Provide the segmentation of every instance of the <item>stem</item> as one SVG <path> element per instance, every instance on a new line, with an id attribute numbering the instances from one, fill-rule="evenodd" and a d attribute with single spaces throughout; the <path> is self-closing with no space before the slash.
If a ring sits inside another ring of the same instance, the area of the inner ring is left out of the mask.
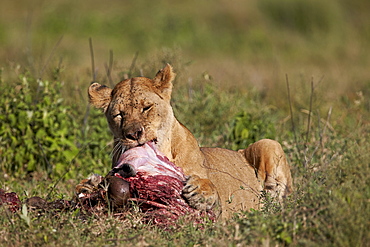
<path id="1" fill-rule="evenodd" d="M 310 102 L 308 118 L 307 129 L 306 136 L 305 147 L 307 147 L 307 145 L 309 137 L 310 130 L 311 124 L 312 105 L 314 92 L 313 79 L 312 77 L 311 82 L 311 89 Z"/>

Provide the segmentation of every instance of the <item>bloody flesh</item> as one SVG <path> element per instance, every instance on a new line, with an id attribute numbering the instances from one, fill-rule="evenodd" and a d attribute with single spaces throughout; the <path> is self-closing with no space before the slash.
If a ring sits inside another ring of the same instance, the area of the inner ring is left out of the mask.
<path id="1" fill-rule="evenodd" d="M 20 209 L 21 205 L 21 202 L 15 192 L 12 192 L 6 193 L 4 190 L 0 189 L 0 206 L 2 205 L 6 205 L 11 212 L 15 212 Z"/>
<path id="2" fill-rule="evenodd" d="M 139 202 L 140 208 L 145 212 L 152 215 L 152 218 L 155 223 L 166 223 L 163 221 L 168 221 L 176 219 L 180 216 L 190 215 L 197 217 L 206 215 L 211 219 L 216 218 L 212 212 L 201 212 L 189 206 L 181 195 L 186 178 L 182 170 L 173 163 L 158 150 L 152 141 L 141 146 L 130 149 L 123 153 L 120 158 L 117 165 L 112 169 L 118 171 L 122 168 L 129 166 L 131 169 L 123 169 L 136 175 L 125 177 L 125 173 L 120 172 L 114 173 L 115 176 L 120 177 L 130 183 L 130 192 L 134 197 L 129 200 Z"/>

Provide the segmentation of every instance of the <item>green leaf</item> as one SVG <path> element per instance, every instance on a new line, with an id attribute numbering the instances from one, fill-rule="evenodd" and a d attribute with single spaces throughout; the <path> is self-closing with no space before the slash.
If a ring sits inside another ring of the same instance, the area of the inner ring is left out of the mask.
<path id="1" fill-rule="evenodd" d="M 43 139 L 47 134 L 45 130 L 45 129 L 42 128 L 40 129 L 36 132 L 36 138 L 39 139 Z"/>
<path id="2" fill-rule="evenodd" d="M 28 205 L 24 204 L 22 206 L 22 211 L 20 215 L 20 218 L 24 220 L 26 223 L 29 228 L 31 223 L 31 218 L 29 217 L 28 212 L 27 206 Z"/>
<path id="3" fill-rule="evenodd" d="M 249 136 L 249 130 L 245 128 L 246 129 L 243 129 L 240 135 L 242 139 L 247 139 Z"/>
<path id="4" fill-rule="evenodd" d="M 67 150 L 63 151 L 63 155 L 67 161 L 71 161 L 78 153 L 78 149 L 76 148 L 77 149 Z"/>
<path id="5" fill-rule="evenodd" d="M 8 117 L 10 124 L 10 125 L 14 126 L 16 124 L 17 120 L 15 115 L 13 114 L 9 114 Z"/>
<path id="6" fill-rule="evenodd" d="M 27 171 L 30 172 L 35 171 L 36 169 L 36 163 L 34 159 L 33 155 L 31 155 L 29 160 L 27 164 Z"/>

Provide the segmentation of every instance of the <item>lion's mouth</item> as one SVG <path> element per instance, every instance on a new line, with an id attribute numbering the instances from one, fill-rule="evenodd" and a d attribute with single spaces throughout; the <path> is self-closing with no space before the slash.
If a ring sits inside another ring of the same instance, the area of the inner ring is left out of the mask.
<path id="1" fill-rule="evenodd" d="M 133 141 L 131 140 L 121 139 L 121 143 L 124 148 L 125 152 L 130 149 L 137 147 L 139 147 L 143 146 L 148 143 L 152 143 L 157 144 L 157 138 L 152 138 L 154 139 L 146 140 L 137 140 Z"/>
<path id="2" fill-rule="evenodd" d="M 150 146 L 150 142 L 151 143 L 156 145 L 157 143 L 157 139 L 156 138 L 149 141 L 142 142 L 138 142 L 138 145 L 136 146 L 144 146 L 145 144 L 149 144 Z"/>

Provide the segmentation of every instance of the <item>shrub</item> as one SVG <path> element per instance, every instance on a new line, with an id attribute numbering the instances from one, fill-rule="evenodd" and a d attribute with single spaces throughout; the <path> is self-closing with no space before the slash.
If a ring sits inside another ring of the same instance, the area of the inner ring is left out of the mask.
<path id="1" fill-rule="evenodd" d="M 5 86 L 1 100 L 0 113 L 0 120 L 2 124 L 0 128 L 1 162 L 3 170 L 16 173 L 32 172 L 38 169 L 46 170 L 49 175 L 62 166 L 72 160 L 74 156 L 78 153 L 78 149 L 74 141 L 78 125 L 72 116 L 70 108 L 62 104 L 63 100 L 59 95 L 61 83 L 56 82 L 52 84 L 50 82 L 41 80 L 33 81 L 23 75 L 15 86 L 11 85 Z M 31 89 L 33 83 L 36 91 Z"/>
<path id="2" fill-rule="evenodd" d="M 223 92 L 209 82 L 205 82 L 200 80 L 194 85 L 188 85 L 177 88 L 172 99 L 172 103 L 176 117 L 195 135 L 201 146 L 225 146 L 225 140 L 227 136 L 224 129 L 226 124 L 230 122 L 231 118 L 236 112 L 242 101 L 240 98 L 234 98 L 232 93 Z"/>
<path id="3" fill-rule="evenodd" d="M 92 172 L 94 168 L 110 167 L 108 160 L 108 153 L 100 151 L 107 146 L 109 135 L 103 118 L 98 119 L 93 116 L 97 112 L 92 112 L 93 117 L 85 116 L 85 124 L 77 116 L 81 115 L 72 107 L 65 105 L 61 93 L 62 83 L 55 81 L 51 82 L 39 80 L 33 80 L 29 75 L 22 75 L 17 83 L 9 83 L 3 86 L 3 94 L 0 100 L 0 164 L 3 172 L 10 173 L 14 176 L 21 176 L 37 171 L 46 171 L 49 176 L 56 175 L 60 176 L 69 171 L 68 177 L 74 177 L 81 164 L 89 164 L 90 169 L 83 169 L 87 172 Z M 88 143 L 87 139 L 92 141 Z"/>
<path id="4" fill-rule="evenodd" d="M 232 129 L 230 133 L 229 139 L 232 144 L 232 149 L 236 150 L 237 149 L 245 148 L 249 145 L 259 140 L 266 138 L 271 139 L 275 139 L 276 133 L 275 124 L 270 115 L 270 110 L 263 110 L 258 112 L 250 112 L 244 111 L 239 113 L 233 120 L 231 125 Z"/>

